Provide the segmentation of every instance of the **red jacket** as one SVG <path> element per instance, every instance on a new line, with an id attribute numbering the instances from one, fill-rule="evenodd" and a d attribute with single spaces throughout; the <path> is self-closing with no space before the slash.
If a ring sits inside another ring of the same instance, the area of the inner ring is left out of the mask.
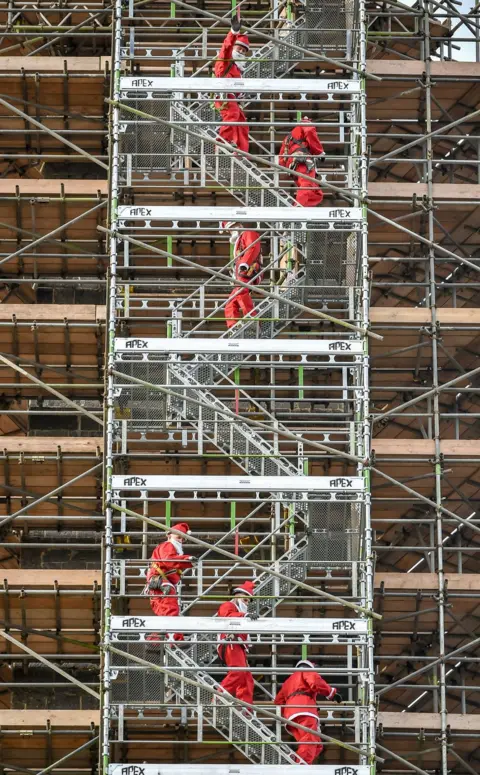
<path id="1" fill-rule="evenodd" d="M 284 718 L 293 720 L 296 717 L 303 715 L 318 717 L 317 702 L 317 696 L 324 697 L 330 700 L 335 696 L 337 690 L 329 685 L 319 674 L 311 672 L 296 672 L 286 680 L 278 693 L 274 701 L 276 705 L 282 705 L 282 714 Z"/>
<path id="2" fill-rule="evenodd" d="M 216 61 L 214 67 L 214 75 L 218 78 L 242 78 L 242 72 L 233 59 L 232 55 L 234 46 L 236 42 L 238 35 L 230 30 L 224 40 Z"/>
<path id="3" fill-rule="evenodd" d="M 259 284 L 262 280 L 263 276 L 261 272 L 262 265 L 261 240 L 259 233 L 255 231 L 243 231 L 235 242 L 234 250 L 235 264 L 234 275 L 236 279 L 255 285 Z M 252 283 L 252 278 L 255 278 Z"/>
<path id="4" fill-rule="evenodd" d="M 217 614 L 220 617 L 244 618 L 245 614 L 239 611 L 232 599 L 230 601 L 222 603 L 219 608 Z M 235 641 L 241 641 L 247 645 L 248 640 L 248 634 L 244 633 L 236 633 Z M 226 633 L 221 633 L 218 638 L 220 642 L 225 640 L 226 636 Z"/>
<path id="5" fill-rule="evenodd" d="M 192 563 L 190 562 L 191 556 L 183 554 L 178 554 L 176 549 L 172 542 L 167 540 L 155 547 L 151 556 L 152 564 L 147 573 L 147 584 L 153 576 L 164 574 L 166 578 L 164 580 L 169 582 L 175 586 L 179 583 L 182 571 L 192 567 Z M 151 592 L 155 595 L 155 589 Z"/>
<path id="6" fill-rule="evenodd" d="M 324 149 L 322 144 L 318 137 L 317 130 L 312 124 L 307 123 L 303 123 L 296 126 L 284 140 L 281 147 L 280 152 L 279 164 L 287 168 L 291 167 L 294 161 L 292 154 L 300 153 L 306 156 L 311 155 L 320 155 L 324 153 Z"/>
<path id="7" fill-rule="evenodd" d="M 238 36 L 230 30 L 225 38 L 214 66 L 214 75 L 218 78 L 243 78 L 242 72 L 233 59 L 232 55 L 234 46 Z M 219 110 L 225 109 L 228 105 L 228 101 L 220 100 L 215 101 L 215 107 Z M 242 95 L 232 93 L 225 96 L 227 100 L 239 99 Z"/>

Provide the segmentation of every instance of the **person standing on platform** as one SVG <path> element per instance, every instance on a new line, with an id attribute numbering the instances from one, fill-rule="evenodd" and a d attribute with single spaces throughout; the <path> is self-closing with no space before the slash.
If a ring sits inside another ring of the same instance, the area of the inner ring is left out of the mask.
<path id="1" fill-rule="evenodd" d="M 222 222 L 222 231 L 230 231 L 230 243 L 234 245 L 234 266 L 233 275 L 235 280 L 239 280 L 252 286 L 260 284 L 263 278 L 262 267 L 261 236 L 257 231 L 249 230 L 240 231 L 240 225 L 233 222 Z M 254 309 L 254 303 L 249 289 L 242 286 L 233 289 L 225 306 L 226 327 L 231 328 L 235 323 Z"/>
<path id="2" fill-rule="evenodd" d="M 319 138 L 315 127 L 306 115 L 299 124 L 284 138 L 279 155 L 279 164 L 293 172 L 297 172 L 308 176 L 309 180 L 300 177 L 294 176 L 297 189 L 296 202 L 299 206 L 308 207 L 317 207 L 323 200 L 323 193 L 317 181 L 316 160 L 323 162 L 325 158 L 324 148 Z"/>
<path id="3" fill-rule="evenodd" d="M 315 663 L 307 659 L 302 659 L 295 666 L 301 670 L 288 677 L 274 699 L 275 704 L 282 706 L 282 716 L 286 719 L 297 723 L 309 728 L 311 732 L 287 726 L 288 730 L 299 744 L 297 751 L 297 756 L 307 764 L 311 765 L 323 750 L 323 745 L 318 733 L 320 729 L 320 723 L 317 705 L 317 697 L 323 697 L 338 703 L 342 703 L 342 698 L 337 689 L 330 686 L 315 670 Z"/>
<path id="4" fill-rule="evenodd" d="M 218 636 L 218 644 L 217 649 L 220 660 L 229 668 L 248 668 L 247 654 L 249 647 L 249 636 L 244 633 L 223 633 Z M 246 670 L 242 671 L 230 670 L 220 684 L 222 690 L 236 698 L 249 704 L 253 704 L 254 686 L 254 680 L 252 674 Z M 221 617 L 245 618 L 248 614 L 248 600 L 254 595 L 254 582 L 247 581 L 232 590 L 234 596 L 231 600 L 220 604 L 217 615 Z"/>
<path id="5" fill-rule="evenodd" d="M 225 38 L 214 66 L 214 75 L 218 78 L 230 78 L 235 79 L 242 78 L 242 74 L 247 62 L 250 49 L 249 38 L 245 35 L 240 33 L 241 25 L 240 18 L 235 14 L 232 18 L 232 27 Z M 240 105 L 239 100 L 243 95 L 228 93 L 215 100 L 215 107 L 220 113 L 223 122 L 218 132 L 219 136 L 224 140 L 242 151 L 249 152 L 249 132 L 246 117 Z M 237 123 L 244 124 L 238 127 Z"/>
<path id="6" fill-rule="evenodd" d="M 182 573 L 186 570 L 192 568 L 195 557 L 183 553 L 183 544 L 184 538 L 174 533 L 168 533 L 166 541 L 157 545 L 153 551 L 151 558 L 152 563 L 147 573 L 147 584 L 145 589 L 150 598 L 150 605 L 154 614 L 158 616 L 165 616 L 174 617 L 179 616 L 180 612 L 178 593 L 178 586 L 180 582 Z M 188 523 L 179 523 L 173 526 L 176 530 L 181 532 L 186 537 L 191 532 Z M 173 635 L 173 640 L 178 641 L 184 640 L 183 634 L 177 633 Z M 160 640 L 159 636 L 154 633 L 147 637 L 148 640 Z"/>

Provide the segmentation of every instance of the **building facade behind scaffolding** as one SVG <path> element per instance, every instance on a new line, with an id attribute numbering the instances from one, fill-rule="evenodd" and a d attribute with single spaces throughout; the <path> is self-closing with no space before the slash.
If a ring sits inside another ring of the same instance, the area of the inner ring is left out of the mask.
<path id="1" fill-rule="evenodd" d="M 0 435 L 0 559 L 3 573 L 0 678 L 0 775 L 275 775 L 312 762 L 317 775 L 470 775 L 479 771 L 478 620 L 478 492 L 480 453 L 477 404 L 480 342 L 478 267 L 480 16 L 449 2 L 375 3 L 358 0 L 119 0 L 110 5 L 94 0 L 0 0 L 0 266 Z M 303 715 L 289 724 L 275 699 L 287 679 L 305 671 L 322 675 L 327 687 L 312 703 L 320 727 Z M 182 539 L 188 567 L 173 579 L 157 546 L 172 545 Z M 240 59 L 221 58 L 231 27 L 240 35 Z M 241 675 L 254 697 L 223 691 Z M 220 615 L 239 588 L 245 593 L 232 618 Z M 299 748 L 300 732 L 309 732 L 309 745 Z"/>

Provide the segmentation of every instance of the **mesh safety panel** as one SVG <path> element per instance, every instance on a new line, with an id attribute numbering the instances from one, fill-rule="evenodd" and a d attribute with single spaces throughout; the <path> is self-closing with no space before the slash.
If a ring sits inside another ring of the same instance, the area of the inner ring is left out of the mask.
<path id="1" fill-rule="evenodd" d="M 188 121 L 188 113 L 181 101 L 177 102 L 173 101 L 171 107 L 171 122 L 175 124 L 180 123 L 187 129 L 193 132 L 203 135 L 207 132 L 212 132 L 212 122 L 218 121 L 218 115 L 211 105 L 207 102 L 200 105 L 195 108 L 194 113 L 196 119 L 193 125 L 186 126 L 193 123 Z M 174 129 L 172 135 L 174 145 L 176 149 L 185 149 L 185 153 L 192 155 L 200 154 L 202 151 L 202 140 L 193 134 L 188 135 L 181 131 Z M 207 157 L 207 166 L 211 166 L 214 162 L 212 161 L 215 151 L 215 144 L 204 140 L 203 152 Z M 201 122 L 207 122 L 205 125 Z"/>
<path id="2" fill-rule="evenodd" d="M 346 31 L 352 28 L 353 22 L 353 0 L 307 0 L 305 14 L 305 25 L 306 29 L 305 42 L 306 46 L 319 51 L 331 49 L 344 49 L 346 45 Z"/>
<path id="3" fill-rule="evenodd" d="M 304 46 L 304 34 L 303 30 L 294 30 L 290 32 L 285 28 L 279 32 L 279 39 L 277 44 L 265 46 L 260 49 L 255 58 L 245 69 L 244 76 L 251 78 L 277 78 L 285 76 L 295 63 L 302 59 L 302 53 L 298 51 L 294 51 L 287 45 L 290 43 L 300 46 Z"/>
<path id="4" fill-rule="evenodd" d="M 300 314 L 299 310 L 288 304 L 288 300 L 303 304 L 305 303 L 305 274 L 302 268 L 298 274 L 290 280 L 285 280 L 282 286 L 276 289 L 276 293 L 281 294 L 285 301 L 275 302 L 265 298 L 256 305 L 256 317 L 249 320 L 244 320 L 230 329 L 226 334 L 226 338 L 265 338 L 274 339 L 285 327 L 289 321 L 296 318 Z"/>
<path id="5" fill-rule="evenodd" d="M 295 586 L 294 583 L 284 580 L 278 580 L 268 574 L 263 574 L 264 578 L 256 585 L 255 596 L 270 598 L 272 599 L 258 600 L 255 605 L 261 615 L 266 615 L 276 606 L 277 600 L 272 596 L 276 595 L 285 596 L 291 593 Z M 306 560 L 306 542 L 302 541 L 300 547 L 292 551 L 292 559 L 279 563 L 278 571 L 296 581 L 304 582 L 306 575 L 306 566 L 304 561 Z"/>
<path id="6" fill-rule="evenodd" d="M 154 705 L 165 701 L 164 694 L 164 674 L 159 671 L 138 664 L 129 659 L 129 654 L 138 657 L 161 667 L 164 665 L 163 653 L 164 649 L 162 644 L 158 642 L 147 643 L 143 642 L 131 643 L 115 643 L 115 647 L 125 652 L 125 657 L 117 654 L 112 655 L 112 668 L 117 676 L 111 681 L 111 697 L 114 704 L 140 703 L 145 705 L 150 704 Z"/>
<path id="7" fill-rule="evenodd" d="M 165 428 L 166 410 L 166 400 L 165 395 L 150 388 L 123 381 L 117 375 L 115 385 L 115 404 L 116 418 L 130 420 L 134 423 L 132 429 L 155 425 L 161 428 Z M 132 354 L 128 361 L 124 360 L 116 363 L 116 370 L 130 376 L 165 387 L 167 371 L 165 362 L 161 362 L 153 360 L 145 361 L 140 354 L 137 361 Z"/>
<path id="8" fill-rule="evenodd" d="M 170 170 L 171 138 L 171 131 L 169 127 L 155 122 L 151 119 L 146 119 L 123 110 L 120 115 L 120 134 L 119 138 L 120 158 L 120 167 L 122 178 L 127 179 L 127 159 L 130 154 L 132 174 L 137 173 L 148 179 L 151 173 L 166 171 Z M 170 120 L 170 102 L 168 98 L 151 100 L 131 98 L 121 100 L 126 106 L 137 109 L 163 120 Z"/>
<path id="9" fill-rule="evenodd" d="M 356 232 L 351 232 L 312 230 L 307 233 L 306 259 L 307 285 L 306 291 L 308 300 L 319 297 L 319 288 L 328 288 L 329 296 L 342 293 L 340 286 L 352 286 L 356 284 L 357 270 L 357 248 L 358 240 Z"/>
<path id="10" fill-rule="evenodd" d="M 214 440 L 215 445 L 231 456 L 243 458 L 243 466 L 249 473 L 257 475 L 282 475 L 287 469 L 288 465 L 287 461 L 269 459 L 269 455 L 274 455 L 273 448 L 256 433 L 247 426 L 224 419 L 222 411 L 225 405 L 207 390 L 202 392 L 203 400 L 217 406 L 219 411 L 204 406 L 200 407 L 187 399 L 197 400 L 199 395 L 197 381 L 193 382 L 196 375 L 189 379 L 186 372 L 177 367 L 171 367 L 169 373 L 169 383 L 175 391 L 182 394 L 186 400 L 172 398 L 171 408 L 183 418 L 194 421 L 203 420 L 203 434 Z M 206 378 L 210 375 L 207 365 L 202 365 Z M 183 390 L 175 390 L 175 386 L 184 386 L 193 385 Z"/>
<path id="11" fill-rule="evenodd" d="M 362 505 L 358 503 L 340 502 L 318 503 L 309 503 L 309 518 L 310 534 L 308 544 L 307 558 L 310 563 L 319 562 L 339 563 L 359 560 L 360 544 L 360 535 L 362 519 Z"/>

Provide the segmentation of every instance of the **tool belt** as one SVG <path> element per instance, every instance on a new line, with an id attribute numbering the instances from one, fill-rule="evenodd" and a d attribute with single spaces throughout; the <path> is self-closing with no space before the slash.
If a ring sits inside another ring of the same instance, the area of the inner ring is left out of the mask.
<path id="1" fill-rule="evenodd" d="M 307 168 L 308 173 L 309 172 L 315 169 L 315 164 L 314 160 L 312 156 L 307 156 L 301 151 L 296 151 L 291 155 L 290 169 L 295 171 L 300 164 L 304 164 Z"/>
<path id="2" fill-rule="evenodd" d="M 183 571 L 180 569 L 173 568 L 167 571 L 164 571 L 155 563 L 152 568 L 157 572 L 157 575 L 152 577 L 145 587 L 149 591 L 154 591 L 158 593 L 168 594 L 161 590 L 162 585 L 167 585 L 171 587 L 175 590 L 177 586 L 167 578 L 170 576 L 176 574 L 181 577 Z M 161 584 L 158 583 L 157 579 L 161 579 Z"/>

